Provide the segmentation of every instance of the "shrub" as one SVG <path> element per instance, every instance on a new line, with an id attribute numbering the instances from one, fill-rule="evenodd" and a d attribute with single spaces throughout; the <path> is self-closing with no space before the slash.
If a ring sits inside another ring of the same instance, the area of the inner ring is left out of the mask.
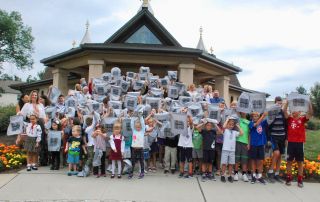
<path id="1" fill-rule="evenodd" d="M 312 119 L 308 121 L 307 124 L 307 129 L 312 130 L 319 130 L 320 129 L 320 125 L 319 122 L 313 119 Z"/>
<path id="2" fill-rule="evenodd" d="M 6 132 L 8 126 L 10 121 L 10 116 L 12 116 L 16 114 L 15 107 L 14 105 L 10 105 L 8 106 L 0 106 L 0 133 Z"/>

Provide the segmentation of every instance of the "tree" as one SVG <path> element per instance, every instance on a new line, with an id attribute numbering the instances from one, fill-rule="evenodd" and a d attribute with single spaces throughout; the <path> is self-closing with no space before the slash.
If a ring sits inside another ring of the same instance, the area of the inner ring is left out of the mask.
<path id="1" fill-rule="evenodd" d="M 6 62 L 15 64 L 19 70 L 27 69 L 31 69 L 33 64 L 33 60 L 31 56 L 34 50 L 33 45 L 34 38 L 31 33 L 31 28 L 28 26 L 23 24 L 21 16 L 19 12 L 14 11 L 10 13 L 0 9 L 0 69 L 2 69 L 1 63 Z"/>
<path id="2" fill-rule="evenodd" d="M 37 77 L 32 77 L 32 75 L 29 75 L 26 80 L 27 83 L 31 83 L 35 82 L 39 80 Z"/>
<path id="3" fill-rule="evenodd" d="M 310 92 L 311 96 L 311 100 L 313 107 L 314 112 L 314 116 L 319 117 L 320 119 L 320 82 L 316 82 L 312 88 L 311 86 Z"/>
<path id="4" fill-rule="evenodd" d="M 19 77 L 15 75 L 13 76 L 11 76 L 6 73 L 5 73 L 0 76 L 0 80 L 8 80 L 17 81 L 21 81 L 23 80 Z"/>
<path id="5" fill-rule="evenodd" d="M 43 80 L 46 72 L 47 71 L 47 67 L 43 70 L 38 72 L 37 75 L 39 79 L 39 80 Z"/>
<path id="6" fill-rule="evenodd" d="M 297 87 L 296 90 L 299 94 L 307 95 L 307 90 L 303 87 L 305 86 L 301 85 Z"/>

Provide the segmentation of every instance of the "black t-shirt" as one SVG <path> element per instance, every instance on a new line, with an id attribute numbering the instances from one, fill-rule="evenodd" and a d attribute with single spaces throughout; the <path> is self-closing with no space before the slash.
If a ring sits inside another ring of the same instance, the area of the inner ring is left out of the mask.
<path id="1" fill-rule="evenodd" d="M 83 144 L 84 146 L 83 138 L 82 140 L 81 136 L 77 137 L 70 136 L 68 140 L 69 146 L 68 150 L 72 152 L 80 153 L 80 151 Z"/>
<path id="2" fill-rule="evenodd" d="M 165 140 L 165 146 L 173 147 L 177 147 L 179 139 L 177 134 L 176 136 L 175 136 L 172 138 L 166 137 Z"/>
<path id="3" fill-rule="evenodd" d="M 213 129 L 209 131 L 205 130 L 203 130 L 199 133 L 202 135 L 203 139 L 203 150 L 213 150 L 212 147 L 213 142 L 215 139 L 216 135 L 216 131 Z"/>

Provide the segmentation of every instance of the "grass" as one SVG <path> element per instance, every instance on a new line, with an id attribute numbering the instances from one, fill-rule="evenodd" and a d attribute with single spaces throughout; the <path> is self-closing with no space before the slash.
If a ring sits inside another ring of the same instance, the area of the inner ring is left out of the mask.
<path id="1" fill-rule="evenodd" d="M 315 162 L 318 158 L 318 155 L 320 155 L 320 130 L 316 130 L 314 131 L 308 130 L 307 133 L 305 148 L 305 158 L 309 160 L 314 160 Z"/>

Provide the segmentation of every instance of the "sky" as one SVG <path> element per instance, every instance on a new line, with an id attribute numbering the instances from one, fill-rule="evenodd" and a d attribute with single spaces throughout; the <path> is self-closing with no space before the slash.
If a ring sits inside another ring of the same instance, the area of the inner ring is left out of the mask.
<path id="1" fill-rule="evenodd" d="M 271 98 L 278 95 L 283 96 L 287 93 L 294 91 L 297 86 L 302 85 L 308 90 L 316 81 L 320 81 L 320 0 L 214 0 L 151 0 L 151 5 L 155 16 L 180 43 L 185 47 L 195 48 L 199 39 L 199 27 L 203 27 L 203 39 L 207 49 L 213 48 L 215 54 L 218 58 L 242 68 L 242 72 L 238 76 L 242 87 L 265 92 L 271 94 Z M 23 22 L 32 28 L 32 33 L 35 38 L 34 44 L 35 50 L 33 57 L 35 62 L 33 70 L 23 72 L 15 70 L 13 65 L 6 65 L 6 72 L 10 74 L 16 74 L 25 79 L 29 74 L 34 75 L 45 67 L 40 63 L 41 59 L 69 50 L 74 40 L 79 44 L 85 32 L 85 24 L 88 19 L 90 26 L 91 42 L 102 43 L 136 14 L 142 2 L 138 0 L 92 0 L 88 1 L 82 0 L 30 0 L 26 1 L 20 0 L 0 0 L 1 9 L 8 11 L 18 11 L 22 14 Z"/>

